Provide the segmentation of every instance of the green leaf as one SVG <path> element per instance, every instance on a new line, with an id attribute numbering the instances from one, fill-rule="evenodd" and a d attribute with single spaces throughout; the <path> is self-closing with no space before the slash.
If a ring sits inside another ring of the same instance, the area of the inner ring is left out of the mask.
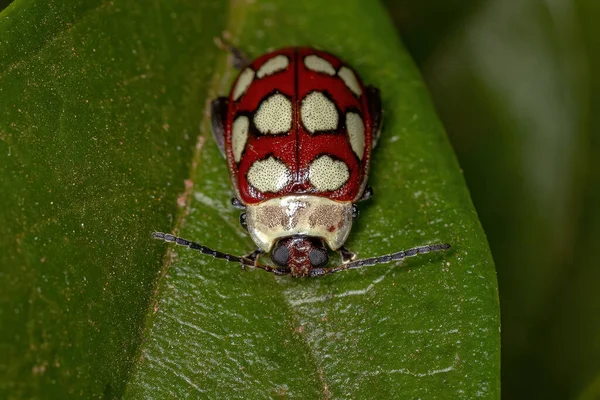
<path id="1" fill-rule="evenodd" d="M 498 395 L 498 313 L 493 270 L 485 242 L 453 156 L 410 61 L 400 47 L 382 10 L 359 2 L 347 3 L 343 9 L 304 2 L 300 6 L 281 2 L 268 8 L 236 4 L 228 28 L 236 45 L 256 55 L 271 47 L 301 44 L 317 46 L 341 54 L 358 69 L 365 81 L 382 87 L 386 114 L 386 129 L 375 155 L 371 180 L 377 197 L 366 208 L 348 245 L 364 256 L 389 253 L 400 248 L 440 241 L 450 241 L 456 248 L 451 254 L 438 254 L 407 261 L 404 269 L 395 264 L 318 280 L 297 280 L 274 277 L 258 271 L 239 273 L 228 266 L 182 249 L 174 249 L 177 261 L 168 260 L 142 350 L 142 358 L 127 393 L 134 398 L 152 394 L 181 396 L 194 390 L 234 397 L 296 396 L 301 397 L 367 397 L 374 394 L 379 398 L 455 395 L 463 392 L 467 398 L 487 391 L 491 398 Z M 216 248 L 239 254 L 251 252 L 252 246 L 237 223 L 237 212 L 227 206 L 231 195 L 225 165 L 210 138 L 208 118 L 202 126 L 205 137 L 197 168 L 191 172 L 194 186 L 189 213 L 177 228 L 180 234 Z M 232 75 L 231 66 L 223 68 L 229 75 L 215 77 L 215 91 L 222 94 L 228 90 Z M 318 29 L 337 20 L 344 22 L 325 32 Z"/>
<path id="2" fill-rule="evenodd" d="M 8 350 L 0 363 L 0 386 L 16 398 L 47 397 L 167 398 L 192 397 L 411 398 L 499 398 L 499 310 L 493 261 L 455 158 L 417 73 L 380 5 L 357 0 L 324 3 L 315 1 L 154 3 L 148 8 L 128 3 L 71 3 L 72 7 L 34 5 L 20 0 L 0 14 L 0 37 L 10 37 L 11 51 L 0 52 L 0 140 L 2 208 L 1 301 L 2 346 Z M 376 196 L 364 205 L 347 246 L 366 258 L 428 243 L 449 242 L 452 250 L 318 279 L 276 277 L 259 270 L 248 270 L 149 239 L 152 230 L 172 231 L 211 247 L 237 254 L 249 253 L 254 246 L 237 221 L 239 213 L 228 205 L 231 192 L 226 166 L 210 135 L 207 100 L 226 93 L 236 74 L 226 56 L 211 43 L 223 30 L 239 48 L 254 56 L 281 46 L 310 45 L 336 53 L 356 68 L 366 83 L 381 87 L 386 120 L 383 135 L 373 157 L 371 181 Z M 21 21 L 35 21 L 29 29 Z"/>
<path id="3" fill-rule="evenodd" d="M 158 2 L 149 7 L 143 4 L 82 1 L 42 2 L 19 0 L 0 13 L 0 398 L 115 398 L 122 394 L 140 342 L 144 318 L 154 287 L 164 249 L 150 244 L 149 233 L 174 217 L 178 193 L 184 191 L 184 180 L 192 160 L 202 106 L 218 53 L 211 38 L 221 31 L 225 18 L 225 3 L 220 10 L 209 4 Z"/>

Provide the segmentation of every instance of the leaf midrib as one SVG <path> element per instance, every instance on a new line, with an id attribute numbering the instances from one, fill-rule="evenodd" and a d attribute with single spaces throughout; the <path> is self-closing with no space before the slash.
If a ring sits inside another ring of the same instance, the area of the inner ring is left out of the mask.
<path id="1" fill-rule="evenodd" d="M 188 177 L 193 182 L 193 178 L 200 175 L 202 164 L 202 152 L 207 140 L 213 140 L 208 132 L 211 132 L 210 97 L 228 92 L 232 79 L 233 67 L 229 61 L 231 57 L 222 50 L 223 57 L 217 57 L 212 83 L 208 86 L 207 99 L 200 126 L 201 132 L 198 136 L 191 162 Z M 140 342 L 135 360 L 126 377 L 125 392 L 137 366 L 144 357 L 145 339 L 152 327 L 153 316 L 156 308 L 160 302 L 161 290 L 175 259 L 173 247 L 169 246 L 163 258 L 163 262 L 152 288 L 152 294 L 149 299 L 148 308 L 144 320 L 143 328 L 140 332 Z M 331 399 L 331 393 L 322 367 L 309 341 L 306 333 L 299 333 L 295 338 L 300 337 L 301 344 L 305 347 L 312 364 L 308 370 L 316 371 L 321 387 L 319 388 L 323 399 Z M 244 4 L 236 0 L 229 0 L 229 13 L 226 21 L 226 32 L 232 32 L 233 37 L 242 30 L 245 17 Z M 284 292 L 276 282 L 276 276 L 269 274 L 274 286 L 277 290 L 271 291 L 278 296 L 289 317 L 289 321 L 295 326 L 300 325 L 300 317 L 290 303 Z M 194 199 L 194 186 L 186 195 L 185 206 L 178 208 L 173 229 L 174 233 L 182 231 Z M 236 272 L 235 268 L 232 273 Z"/>

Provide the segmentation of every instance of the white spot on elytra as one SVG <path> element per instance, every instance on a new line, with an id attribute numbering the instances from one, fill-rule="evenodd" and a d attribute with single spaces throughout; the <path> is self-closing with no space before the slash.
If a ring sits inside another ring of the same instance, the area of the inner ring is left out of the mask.
<path id="1" fill-rule="evenodd" d="M 292 121 L 292 102 L 282 94 L 277 93 L 272 95 L 265 100 L 263 100 L 254 116 L 254 123 L 259 131 L 263 134 L 278 134 L 287 132 L 291 129 Z"/>
<path id="2" fill-rule="evenodd" d="M 259 69 L 256 74 L 257 78 L 261 79 L 266 76 L 279 72 L 286 69 L 289 65 L 289 61 L 287 57 L 283 55 L 277 55 L 264 63 Z"/>
<path id="3" fill-rule="evenodd" d="M 244 94 L 252 82 L 254 78 L 254 72 L 251 68 L 247 68 L 241 72 L 239 76 L 233 91 L 233 100 L 236 101 Z"/>
<path id="4" fill-rule="evenodd" d="M 333 160 L 330 156 L 324 155 L 316 158 L 309 166 L 309 181 L 318 191 L 331 191 L 336 190 L 343 186 L 348 181 L 350 174 L 347 166 L 343 161 Z"/>
<path id="5" fill-rule="evenodd" d="M 357 156 L 362 160 L 364 153 L 365 143 L 364 124 L 359 114 L 351 112 L 346 113 L 346 125 L 349 137 L 350 142 L 352 149 Z"/>
<path id="6" fill-rule="evenodd" d="M 331 63 L 324 59 L 316 55 L 310 55 L 304 58 L 304 63 L 307 69 L 317 72 L 327 74 L 332 76 L 335 75 L 335 70 Z"/>
<path id="7" fill-rule="evenodd" d="M 248 136 L 249 121 L 247 117 L 242 115 L 235 119 L 232 125 L 232 148 L 235 162 L 239 162 L 240 161 L 242 153 L 245 147 Z"/>
<path id="8" fill-rule="evenodd" d="M 260 192 L 277 192 L 284 188 L 289 182 L 291 178 L 291 172 L 283 162 L 272 157 L 270 157 L 264 160 L 255 161 L 250 168 L 247 174 L 247 178 L 249 183 Z"/>
<path id="9" fill-rule="evenodd" d="M 314 91 L 310 93 L 303 99 L 301 107 L 301 114 L 302 122 L 307 130 L 312 133 L 319 131 L 329 131 L 337 129 L 339 116 L 334 103 L 330 100 L 321 92 Z"/>
<path id="10" fill-rule="evenodd" d="M 358 96 L 361 96 L 362 91 L 355 74 L 350 68 L 344 66 L 339 70 L 338 74 L 348 88 L 354 93 Z"/>

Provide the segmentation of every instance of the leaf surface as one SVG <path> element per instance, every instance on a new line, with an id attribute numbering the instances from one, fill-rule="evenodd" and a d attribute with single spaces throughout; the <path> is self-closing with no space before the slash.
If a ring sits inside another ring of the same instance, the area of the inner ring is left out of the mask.
<path id="1" fill-rule="evenodd" d="M 3 161 L 2 200 L 2 294 L 2 344 L 9 350 L 2 362 L 1 384 L 17 399 L 55 396 L 153 398 L 207 397 L 234 398 L 294 397 L 299 398 L 448 398 L 499 397 L 499 310 L 493 261 L 456 160 L 417 73 L 381 6 L 361 1 L 329 2 L 155 2 L 141 7 L 129 2 L 68 3 L 73 7 L 43 6 L 21 0 L 0 13 L 0 32 L 9 33 L 11 49 L 1 52 L 0 153 Z M 235 45 L 254 56 L 282 46 L 309 45 L 335 53 L 355 67 L 366 83 L 381 87 L 385 111 L 384 132 L 373 157 L 370 183 L 376 196 L 364 205 L 347 246 L 364 258 L 428 243 L 449 242 L 453 250 L 317 279 L 280 277 L 211 259 L 184 248 L 170 248 L 149 238 L 152 230 L 170 231 L 220 250 L 244 255 L 254 247 L 238 222 L 239 212 L 228 206 L 232 193 L 225 164 L 211 137 L 207 101 L 227 92 L 236 74 L 226 56 L 212 42 L 223 30 Z M 35 30 L 18 22 L 26 17 L 38 21 Z"/>
<path id="2" fill-rule="evenodd" d="M 366 82 L 382 88 L 385 111 L 385 130 L 374 156 L 371 180 L 376 195 L 371 202 L 360 207 L 362 213 L 347 245 L 363 257 L 389 253 L 407 247 L 436 242 L 451 242 L 453 251 L 406 260 L 403 266 L 391 264 L 319 279 L 296 279 L 272 276 L 260 271 L 239 271 L 237 267 L 203 257 L 184 248 L 172 248 L 174 258 L 168 257 L 138 365 L 127 394 L 131 398 L 160 394 L 178 397 L 191 392 L 233 397 L 366 398 L 474 396 L 499 397 L 499 327 L 497 295 L 492 259 L 452 152 L 413 65 L 393 34 L 393 30 L 382 9 L 358 1 L 345 3 L 345 7 L 324 7 L 316 2 L 255 4 L 234 2 L 227 30 L 234 44 L 255 56 L 271 49 L 292 45 L 311 45 L 338 54 L 354 66 Z M 189 204 L 189 212 L 175 229 L 185 237 L 234 254 L 246 254 L 254 248 L 237 221 L 239 213 L 228 206 L 231 195 L 226 166 L 210 137 L 208 116 L 202 126 L 198 167 L 191 172 L 194 185 Z M 222 66 L 223 74 L 214 78 L 216 93 L 226 94 L 235 75 L 231 65 Z"/>

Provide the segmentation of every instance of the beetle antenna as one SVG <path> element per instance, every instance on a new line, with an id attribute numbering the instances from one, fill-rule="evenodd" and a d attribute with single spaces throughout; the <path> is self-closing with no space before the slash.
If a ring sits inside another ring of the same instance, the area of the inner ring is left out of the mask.
<path id="1" fill-rule="evenodd" d="M 209 255 L 217 259 L 223 259 L 230 262 L 235 262 L 239 263 L 243 266 L 248 266 L 255 267 L 255 262 L 245 257 L 241 257 L 218 251 L 188 240 L 183 238 L 161 232 L 153 232 L 151 237 L 157 239 L 175 243 L 179 245 L 188 247 L 191 249 L 196 250 L 204 254 Z"/>
<path id="2" fill-rule="evenodd" d="M 245 68 L 250 65 L 252 60 L 243 52 L 229 43 L 228 39 L 223 36 L 221 37 L 214 37 L 214 42 L 217 47 L 228 52 L 232 54 L 233 58 L 233 65 L 239 72 Z"/>
<path id="3" fill-rule="evenodd" d="M 421 246 L 381 256 L 363 259 L 354 261 L 334 267 L 313 269 L 311 272 L 310 276 L 322 276 L 350 269 L 355 269 L 363 267 L 386 263 L 393 261 L 401 260 L 407 257 L 410 257 L 435 251 L 448 250 L 451 246 L 448 244 L 435 244 L 431 245 Z"/>

